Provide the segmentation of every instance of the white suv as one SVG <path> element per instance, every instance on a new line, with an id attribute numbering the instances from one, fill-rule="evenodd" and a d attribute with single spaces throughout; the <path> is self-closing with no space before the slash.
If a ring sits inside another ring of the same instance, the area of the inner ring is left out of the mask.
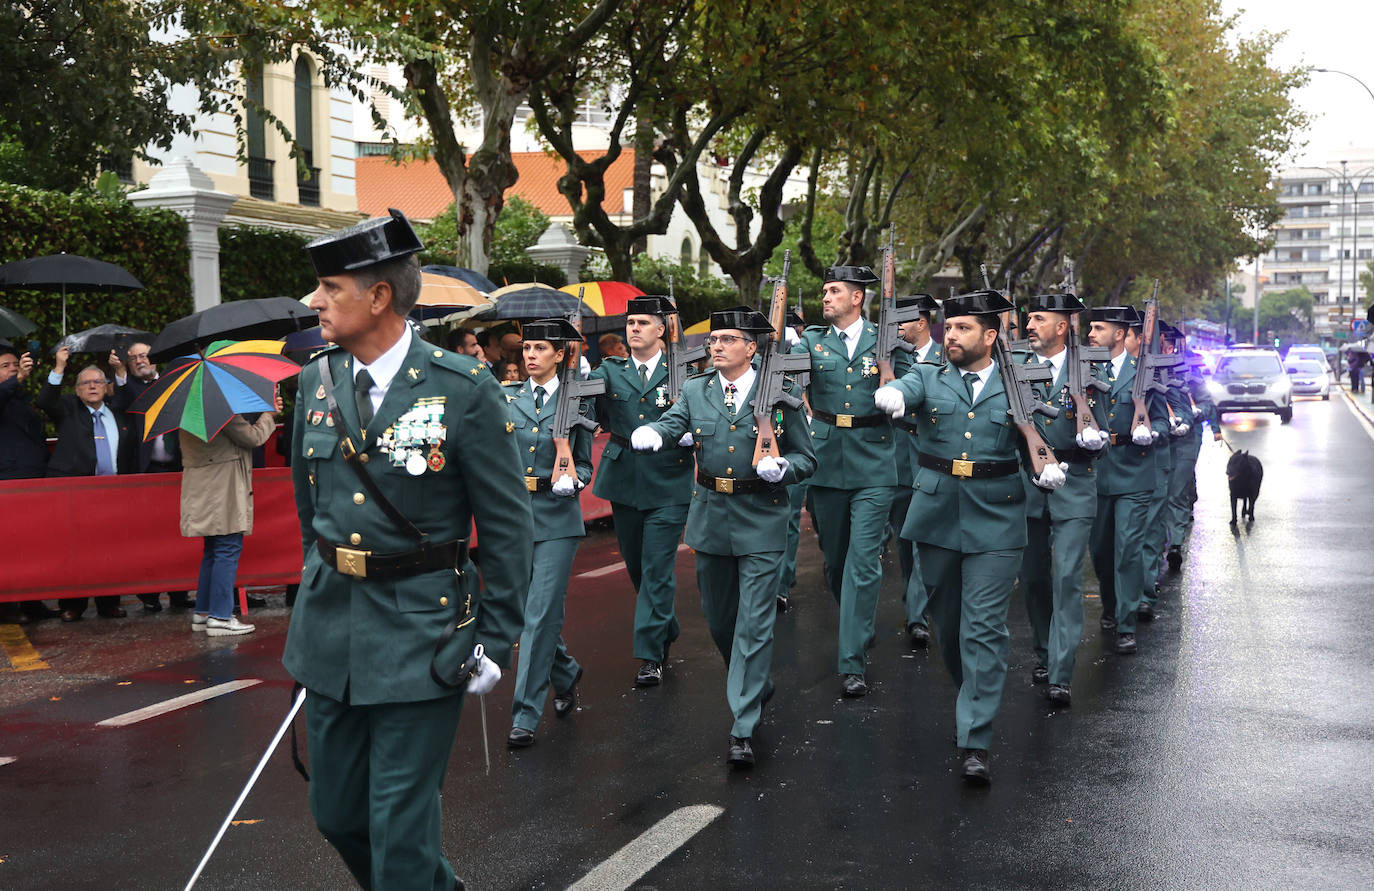
<path id="1" fill-rule="evenodd" d="M 1265 349 L 1226 350 L 1218 357 L 1216 370 L 1206 384 L 1219 412 L 1266 412 L 1278 414 L 1284 424 L 1292 419 L 1292 385 L 1277 352 Z"/>

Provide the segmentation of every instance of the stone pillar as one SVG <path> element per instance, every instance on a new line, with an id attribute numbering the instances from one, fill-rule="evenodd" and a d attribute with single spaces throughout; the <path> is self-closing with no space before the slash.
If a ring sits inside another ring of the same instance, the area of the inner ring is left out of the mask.
<path id="1" fill-rule="evenodd" d="M 535 263 L 555 266 L 563 270 L 569 282 L 579 281 L 579 272 L 584 261 L 592 253 L 592 249 L 579 245 L 570 229 L 565 224 L 555 223 L 550 225 L 534 246 L 528 248 L 526 252 Z"/>
<path id="2" fill-rule="evenodd" d="M 140 207 L 166 207 L 182 215 L 188 222 L 188 244 L 190 252 L 190 276 L 195 312 L 220 304 L 219 247 L 217 233 L 219 225 L 238 197 L 215 190 L 213 181 L 187 158 L 178 157 L 152 178 L 148 186 L 129 195 L 129 201 Z"/>

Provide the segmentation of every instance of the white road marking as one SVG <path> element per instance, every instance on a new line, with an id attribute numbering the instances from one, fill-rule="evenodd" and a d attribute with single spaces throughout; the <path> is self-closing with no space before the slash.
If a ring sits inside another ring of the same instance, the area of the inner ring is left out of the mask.
<path id="1" fill-rule="evenodd" d="M 571 887 L 568 891 L 623 891 L 633 885 L 659 863 L 679 848 L 723 813 L 724 809 L 715 805 L 695 805 L 681 808 L 672 812 L 604 861 Z"/>
<path id="2" fill-rule="evenodd" d="M 1343 390 L 1348 410 L 1355 416 L 1362 430 L 1374 441 L 1374 426 L 1359 408 L 1355 404 L 1355 396 L 1348 391 Z"/>
<path id="3" fill-rule="evenodd" d="M 190 693 L 97 722 L 97 726 L 120 727 L 136 723 L 214 698 L 260 684 L 262 680 L 249 678 L 224 683 Z"/>
<path id="4" fill-rule="evenodd" d="M 624 568 L 624 562 L 616 562 L 611 564 L 577 574 L 576 578 L 595 578 L 616 573 Z M 677 550 L 679 552 L 689 549 L 684 543 L 680 543 Z"/>
<path id="5" fill-rule="evenodd" d="M 17 760 L 14 756 L 0 756 L 0 766 L 11 763 Z"/>

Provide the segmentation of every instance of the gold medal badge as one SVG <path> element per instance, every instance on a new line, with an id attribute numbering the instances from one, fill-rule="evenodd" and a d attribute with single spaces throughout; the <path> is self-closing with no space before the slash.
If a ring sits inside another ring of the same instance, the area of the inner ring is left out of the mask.
<path id="1" fill-rule="evenodd" d="M 446 459 L 440 450 L 443 442 L 439 441 L 431 444 L 430 451 L 427 459 L 427 463 L 430 470 L 434 472 L 438 472 L 443 470 L 446 464 Z"/>

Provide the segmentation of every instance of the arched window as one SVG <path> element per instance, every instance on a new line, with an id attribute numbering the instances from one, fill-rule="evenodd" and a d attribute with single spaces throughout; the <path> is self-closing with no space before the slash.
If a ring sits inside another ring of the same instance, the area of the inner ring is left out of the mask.
<path id="1" fill-rule="evenodd" d="M 711 274 L 711 260 L 707 252 L 704 248 L 700 254 L 698 266 L 698 273 L 703 279 Z"/>
<path id="2" fill-rule="evenodd" d="M 262 113 L 264 98 L 262 69 L 260 64 L 252 64 L 244 68 L 245 86 L 245 136 L 247 144 L 249 189 L 252 197 L 267 200 L 274 200 L 273 161 L 266 156 L 265 123 Z"/>
<path id="3" fill-rule="evenodd" d="M 680 265 L 690 267 L 693 265 L 693 246 L 690 238 L 684 237 L 681 247 L 680 256 Z"/>
<path id="4" fill-rule="evenodd" d="M 320 171 L 314 162 L 313 143 L 314 121 L 313 98 L 313 74 L 309 59 L 302 54 L 296 59 L 294 79 L 295 109 L 295 124 L 294 135 L 304 155 L 305 172 L 298 169 L 298 197 L 301 205 L 320 206 Z"/>

